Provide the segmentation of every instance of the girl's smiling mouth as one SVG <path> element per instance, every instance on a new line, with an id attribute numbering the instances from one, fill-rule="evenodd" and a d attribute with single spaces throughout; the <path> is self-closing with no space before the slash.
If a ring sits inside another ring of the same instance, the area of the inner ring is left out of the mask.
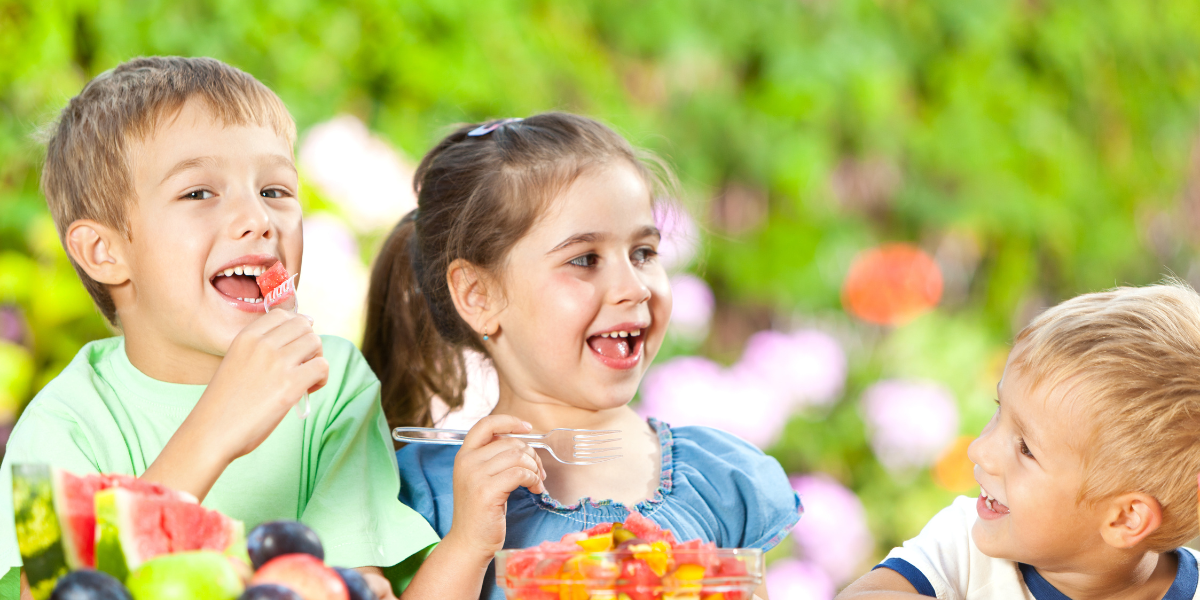
<path id="1" fill-rule="evenodd" d="M 640 362 L 644 345 L 644 334 L 647 326 L 642 324 L 626 323 L 588 337 L 586 342 L 592 353 L 603 364 L 611 368 L 622 370 L 633 368 Z"/>

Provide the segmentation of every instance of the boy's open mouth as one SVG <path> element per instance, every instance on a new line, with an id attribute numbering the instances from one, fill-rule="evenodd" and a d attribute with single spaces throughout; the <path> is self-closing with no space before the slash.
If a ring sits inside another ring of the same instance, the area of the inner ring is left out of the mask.
<path id="1" fill-rule="evenodd" d="M 611 367 L 620 369 L 631 368 L 640 360 L 644 343 L 644 337 L 645 327 L 632 327 L 624 328 L 605 332 L 589 337 L 586 342 L 590 348 L 603 363 Z"/>
<path id="2" fill-rule="evenodd" d="M 995 519 L 1006 515 L 1010 512 L 1009 508 L 997 500 L 981 487 L 981 492 L 977 502 L 977 511 L 983 519 Z"/>
<path id="3" fill-rule="evenodd" d="M 251 305 L 263 303 L 262 292 L 255 278 L 269 269 L 279 259 L 253 259 L 249 257 L 243 257 L 238 264 L 230 264 L 212 276 L 210 280 L 211 285 L 221 294 L 231 300 Z"/>

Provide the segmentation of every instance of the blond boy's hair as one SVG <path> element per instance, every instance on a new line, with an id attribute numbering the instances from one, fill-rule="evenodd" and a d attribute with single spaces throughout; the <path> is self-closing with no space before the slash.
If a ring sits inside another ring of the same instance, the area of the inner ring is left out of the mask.
<path id="1" fill-rule="evenodd" d="M 1062 303 L 1040 315 L 1018 335 L 1012 366 L 1031 378 L 1032 388 L 1061 391 L 1090 416 L 1085 444 L 1080 450 L 1084 458 L 1084 473 L 1079 502 L 1094 503 L 1127 492 L 1142 492 L 1155 498 L 1162 506 L 1163 522 L 1146 540 L 1148 550 L 1161 552 L 1177 548 L 1197 535 L 1197 475 L 1200 471 L 1200 295 L 1184 282 L 1169 280 L 1163 284 L 1144 287 L 1121 287 L 1109 291 L 1082 295 Z"/>
<path id="2" fill-rule="evenodd" d="M 270 128 L 293 144 L 296 133 L 295 124 L 279 97 L 249 74 L 212 58 L 149 57 L 132 59 L 92 79 L 79 95 L 72 98 L 48 133 L 47 154 L 40 184 L 63 244 L 69 224 L 80 219 L 91 219 L 130 237 L 128 209 L 136 200 L 129 149 L 132 144 L 152 136 L 161 123 L 178 113 L 188 99 L 202 98 L 216 120 L 225 125 L 256 125 Z M 117 310 L 106 287 L 88 276 L 72 258 L 72 264 L 103 315 L 115 324 Z"/>

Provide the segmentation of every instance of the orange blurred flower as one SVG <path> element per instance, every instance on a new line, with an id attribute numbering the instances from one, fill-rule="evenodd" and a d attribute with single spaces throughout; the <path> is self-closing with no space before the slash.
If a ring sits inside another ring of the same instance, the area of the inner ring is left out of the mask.
<path id="1" fill-rule="evenodd" d="M 967 456 L 968 445 L 976 438 L 965 435 L 957 438 L 953 444 L 946 449 L 933 466 L 932 473 L 935 482 L 941 487 L 952 492 L 965 492 L 978 485 L 973 474 L 974 465 Z"/>
<path id="2" fill-rule="evenodd" d="M 943 287 L 943 280 L 939 267 L 929 255 L 913 245 L 893 242 L 862 252 L 852 264 L 843 286 L 842 294 L 843 304 L 847 311 L 865 321 L 885 325 L 900 325 L 935 307 L 941 298 Z"/>

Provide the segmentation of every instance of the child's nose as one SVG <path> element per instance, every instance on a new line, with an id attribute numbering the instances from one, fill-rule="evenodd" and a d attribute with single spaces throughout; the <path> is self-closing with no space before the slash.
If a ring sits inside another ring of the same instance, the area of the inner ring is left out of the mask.
<path id="1" fill-rule="evenodd" d="M 994 435 L 991 435 L 995 428 L 995 418 L 992 419 L 977 438 L 969 444 L 967 454 L 970 461 L 981 468 L 986 472 L 991 473 L 995 472 L 991 469 L 995 466 L 994 457 Z"/>
<path id="2" fill-rule="evenodd" d="M 626 303 L 639 304 L 648 300 L 651 295 L 651 291 L 635 268 L 627 263 L 618 267 L 614 276 L 610 294 L 615 304 Z"/>
<path id="3" fill-rule="evenodd" d="M 240 193 L 230 199 L 232 211 L 232 217 L 230 225 L 230 232 L 233 238 L 238 239 L 249 236 L 271 237 L 271 217 L 263 198 L 257 194 L 249 193 Z"/>

